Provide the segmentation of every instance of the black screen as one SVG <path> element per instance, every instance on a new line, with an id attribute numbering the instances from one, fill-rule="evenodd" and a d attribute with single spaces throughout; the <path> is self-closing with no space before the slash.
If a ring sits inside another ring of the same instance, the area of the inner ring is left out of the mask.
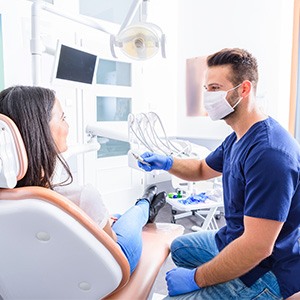
<path id="1" fill-rule="evenodd" d="M 97 57 L 98 56 L 82 51 L 63 45 L 61 45 L 61 49 L 57 69 L 56 78 L 85 83 L 91 84 L 93 82 L 93 78 Z"/>

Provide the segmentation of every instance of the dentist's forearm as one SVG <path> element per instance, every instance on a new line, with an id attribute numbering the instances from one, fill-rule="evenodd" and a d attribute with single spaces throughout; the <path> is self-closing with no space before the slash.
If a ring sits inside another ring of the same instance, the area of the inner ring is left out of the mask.
<path id="1" fill-rule="evenodd" d="M 174 158 L 172 167 L 169 171 L 169 173 L 177 177 L 187 181 L 196 181 L 205 180 L 220 176 L 222 174 L 220 173 L 215 171 L 208 167 L 208 166 L 205 161 L 206 160 L 188 159 L 182 159 Z"/>
<path id="2" fill-rule="evenodd" d="M 249 251 L 250 248 L 246 246 L 248 244 L 239 238 L 230 244 L 219 253 L 215 258 L 203 265 L 199 267 L 196 272 L 196 282 L 200 287 L 204 287 L 213 285 L 229 281 L 239 277 L 249 271 L 259 263 L 266 256 L 258 253 L 253 249 L 253 251 Z"/>
<path id="3" fill-rule="evenodd" d="M 283 222 L 266 219 L 257 218 L 245 216 L 244 221 L 245 228 L 243 234 L 224 248 L 221 252 L 210 261 L 198 268 L 196 272 L 196 283 L 201 287 L 209 286 L 229 281 L 239 277 L 251 270 L 253 268 L 272 253 L 275 242 L 283 226 Z"/>

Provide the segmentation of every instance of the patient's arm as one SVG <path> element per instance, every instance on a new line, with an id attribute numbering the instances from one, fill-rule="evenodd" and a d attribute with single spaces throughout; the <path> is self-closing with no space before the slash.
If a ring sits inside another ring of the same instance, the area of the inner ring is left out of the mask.
<path id="1" fill-rule="evenodd" d="M 103 229 L 114 241 L 117 241 L 117 237 L 114 231 L 112 230 L 111 225 L 109 221 L 107 221 L 107 222 Z"/>

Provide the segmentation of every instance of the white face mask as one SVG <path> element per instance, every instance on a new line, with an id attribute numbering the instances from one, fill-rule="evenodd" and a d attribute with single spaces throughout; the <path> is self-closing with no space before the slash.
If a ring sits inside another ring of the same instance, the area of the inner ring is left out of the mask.
<path id="1" fill-rule="evenodd" d="M 228 92 L 237 88 L 242 84 L 240 84 L 235 87 L 226 91 L 213 91 L 215 92 L 208 91 L 204 91 L 203 96 L 204 102 L 204 106 L 208 114 L 213 121 L 222 119 L 231 113 L 234 112 L 234 108 L 239 104 L 242 99 L 242 97 L 240 98 L 236 104 L 232 107 L 228 102 L 226 98 Z"/>

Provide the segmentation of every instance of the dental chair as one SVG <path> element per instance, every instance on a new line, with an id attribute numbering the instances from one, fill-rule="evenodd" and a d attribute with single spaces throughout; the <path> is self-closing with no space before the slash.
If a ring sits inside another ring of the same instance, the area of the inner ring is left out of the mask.
<path id="1" fill-rule="evenodd" d="M 131 276 L 128 262 L 118 245 L 84 213 L 81 209 L 66 198 L 49 189 L 31 186 L 27 187 L 15 188 L 17 182 L 26 174 L 27 166 L 27 157 L 24 145 L 19 132 L 12 120 L 5 116 L 0 114 L 0 299 L 31 299 L 71 300 L 80 299 L 151 299 L 151 288 L 160 269 L 169 254 L 169 246 L 172 240 L 183 233 L 182 225 L 157 223 L 146 225 L 143 232 L 143 251 L 141 259 L 135 271 Z"/>

